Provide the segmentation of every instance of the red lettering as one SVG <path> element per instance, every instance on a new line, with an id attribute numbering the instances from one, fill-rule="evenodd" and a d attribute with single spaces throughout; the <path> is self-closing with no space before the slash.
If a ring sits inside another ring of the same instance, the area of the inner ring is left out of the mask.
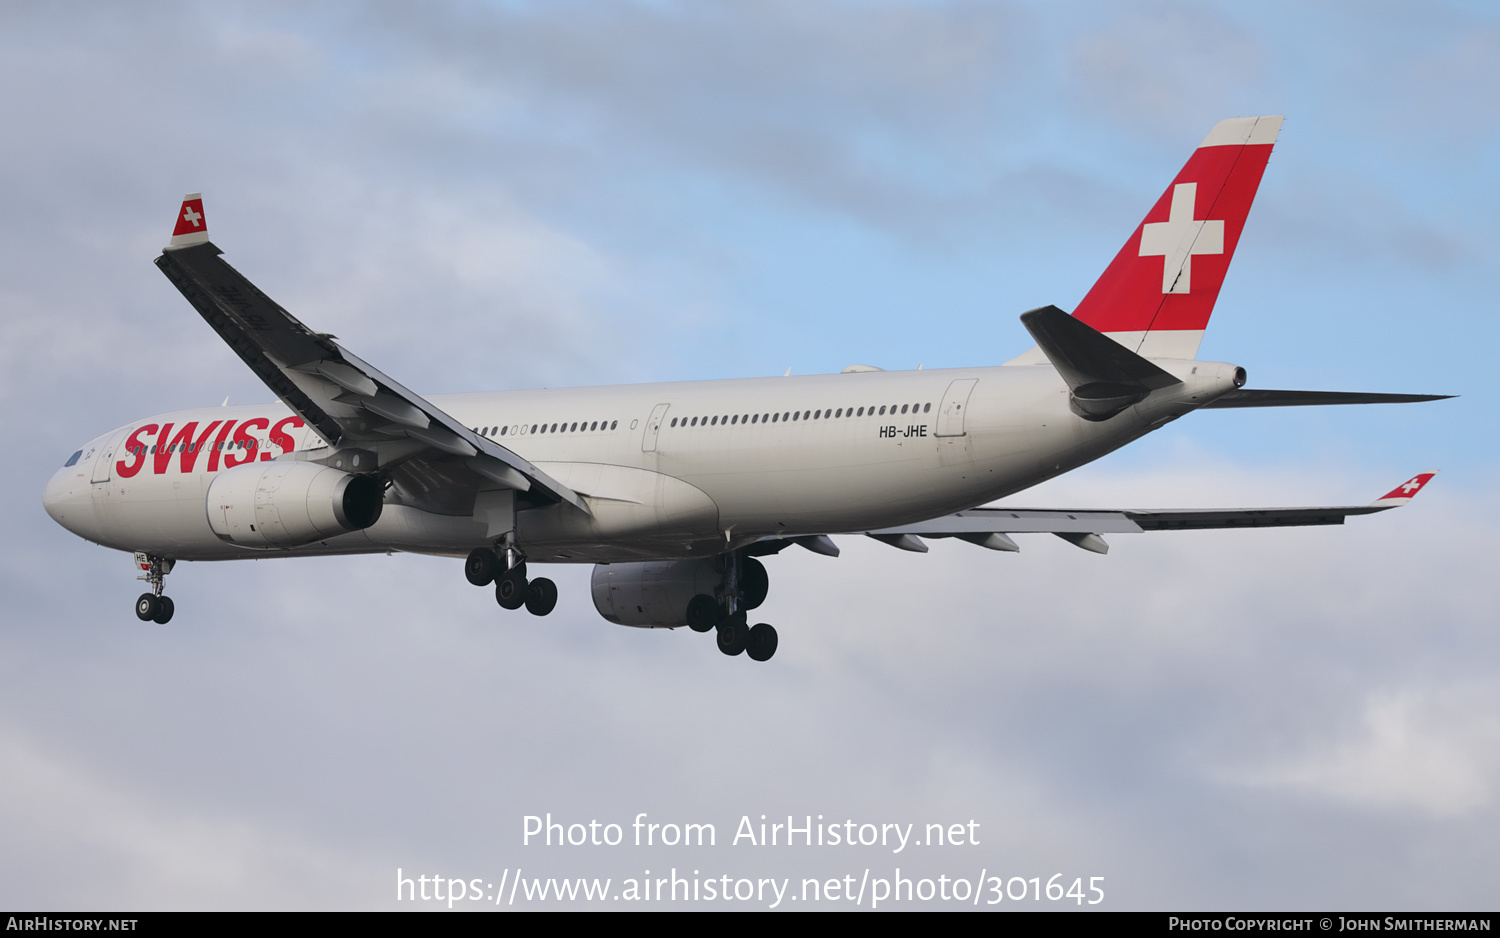
<path id="1" fill-rule="evenodd" d="M 270 430 L 270 441 L 281 448 L 283 454 L 291 452 L 295 449 L 295 439 L 288 433 L 284 432 L 284 428 L 290 425 L 298 429 L 306 425 L 300 417 L 293 416 L 285 418 L 278 422 Z"/>
<path id="2" fill-rule="evenodd" d="M 153 450 L 153 474 L 164 474 L 170 461 L 171 454 L 168 440 L 174 425 L 169 422 L 163 426 L 157 438 L 157 443 Z M 191 430 L 197 424 L 189 424 L 187 430 L 190 439 Z M 183 439 L 183 435 L 179 433 L 177 440 Z"/>
<path id="3" fill-rule="evenodd" d="M 173 454 L 180 454 L 179 467 L 183 473 L 191 472 L 196 461 L 198 452 L 219 421 L 214 421 L 195 442 L 193 438 L 198 425 L 195 420 L 184 425 L 170 441 L 164 444 L 160 442 L 167 440 L 173 425 L 169 423 L 165 426 L 158 437 L 158 443 L 153 470 L 155 474 L 163 474 L 169 467 Z"/>
<path id="4" fill-rule="evenodd" d="M 159 429 L 158 425 L 148 424 L 136 429 L 127 440 L 126 451 L 132 455 L 132 461 L 127 464 L 123 459 L 116 462 L 115 473 L 122 478 L 130 478 L 137 474 L 144 465 L 146 446 L 140 439 L 141 435 L 153 433 Z"/>
<path id="5" fill-rule="evenodd" d="M 211 450 L 206 471 L 213 472 L 218 470 L 220 453 L 223 448 L 224 443 L 236 421 L 230 420 L 225 422 L 214 442 Z"/>
<path id="6" fill-rule="evenodd" d="M 193 471 L 199 453 L 204 447 L 209 437 L 220 422 L 216 420 L 207 427 L 195 442 L 189 442 L 181 453 L 180 468 L 183 473 L 189 473 Z M 183 431 L 186 432 L 195 425 L 190 423 Z"/>
<path id="7" fill-rule="evenodd" d="M 244 453 L 242 457 L 238 451 L 225 457 L 224 464 L 227 468 L 256 460 L 258 445 L 256 438 L 250 435 L 248 431 L 253 428 L 264 430 L 269 428 L 270 422 L 268 418 L 255 418 L 241 423 L 235 433 L 234 440 L 237 449 L 242 446 Z"/>

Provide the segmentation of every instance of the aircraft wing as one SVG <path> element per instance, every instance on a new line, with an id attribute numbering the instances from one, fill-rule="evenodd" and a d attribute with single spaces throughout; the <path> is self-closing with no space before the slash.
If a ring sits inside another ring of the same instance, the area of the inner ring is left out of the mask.
<path id="1" fill-rule="evenodd" d="M 1109 547 L 1099 535 L 1110 533 L 1137 533 L 1145 531 L 1275 527 L 1342 524 L 1347 516 L 1369 514 L 1404 505 L 1437 473 L 1423 471 L 1368 505 L 1286 508 L 1232 509 L 1227 510 L 1081 511 L 1009 508 L 976 508 L 920 523 L 866 532 L 870 536 L 908 550 L 926 550 L 918 539 L 924 537 L 957 537 L 997 550 L 1020 550 L 1007 535 L 1017 533 L 1052 533 L 1086 549 L 1105 554 Z"/>
<path id="2" fill-rule="evenodd" d="M 328 458 L 349 458 L 351 468 L 389 471 L 403 496 L 419 506 L 442 513 L 468 513 L 474 491 L 487 482 L 528 493 L 529 499 L 545 503 L 566 502 L 588 513 L 581 497 L 512 451 L 477 433 L 346 350 L 330 335 L 311 331 L 220 258 L 222 253 L 207 237 L 201 197 L 193 193 L 184 200 L 171 243 L 154 262 L 203 318 L 279 398 L 336 451 Z M 367 457 L 361 467 L 354 457 Z"/>
<path id="3" fill-rule="evenodd" d="M 1350 506 L 1200 510 L 1074 510 L 1007 508 L 976 508 L 917 523 L 856 533 L 861 533 L 901 549 L 924 552 L 929 548 L 921 539 L 953 537 L 1000 551 L 1020 551 L 1010 534 L 1051 533 L 1087 550 L 1105 554 L 1109 547 L 1100 535 L 1163 530 L 1197 530 L 1219 528 L 1253 528 L 1343 524 L 1346 517 L 1369 514 L 1404 505 L 1437 473 L 1423 471 L 1368 505 Z M 811 535 L 786 539 L 816 552 L 837 557 L 838 549 L 827 535 Z"/>

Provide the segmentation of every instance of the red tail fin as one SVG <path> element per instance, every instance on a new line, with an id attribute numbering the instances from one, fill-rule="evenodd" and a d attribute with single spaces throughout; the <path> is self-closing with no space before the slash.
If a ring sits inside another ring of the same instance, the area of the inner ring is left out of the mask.
<path id="1" fill-rule="evenodd" d="M 1077 308 L 1073 315 L 1146 358 L 1194 359 L 1282 122 L 1281 116 L 1226 119 L 1213 128 Z"/>
<path id="2" fill-rule="evenodd" d="M 177 218 L 172 237 L 167 248 L 178 248 L 206 242 L 208 237 L 201 193 L 190 193 L 185 196 Z"/>

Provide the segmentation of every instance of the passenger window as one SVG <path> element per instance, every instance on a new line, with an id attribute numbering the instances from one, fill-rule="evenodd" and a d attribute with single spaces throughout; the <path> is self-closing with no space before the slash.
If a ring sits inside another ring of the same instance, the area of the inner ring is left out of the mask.
<path id="1" fill-rule="evenodd" d="M 879 415 L 883 416 L 886 412 L 886 408 L 883 404 L 879 410 Z"/>
<path id="2" fill-rule="evenodd" d="M 924 404 L 924 413 L 930 412 L 931 408 L 931 403 Z"/>
<path id="3" fill-rule="evenodd" d="M 598 426 L 598 422 L 594 421 L 590 427 L 590 431 L 597 430 Z"/>
<path id="4" fill-rule="evenodd" d="M 781 415 L 772 414 L 772 422 L 779 422 Z"/>
<path id="5" fill-rule="evenodd" d="M 617 419 L 616 421 L 612 421 L 610 425 L 610 429 L 612 430 L 616 428 L 618 424 L 618 423 Z"/>
<path id="6" fill-rule="evenodd" d="M 507 427 L 501 426 L 499 430 L 500 436 L 506 436 Z"/>
<path id="7" fill-rule="evenodd" d="M 902 405 L 901 412 L 902 414 L 906 414 L 908 411 L 908 405 Z"/>
<path id="8" fill-rule="evenodd" d="M 717 425 L 718 421 L 718 416 L 714 416 L 711 421 L 711 425 Z"/>

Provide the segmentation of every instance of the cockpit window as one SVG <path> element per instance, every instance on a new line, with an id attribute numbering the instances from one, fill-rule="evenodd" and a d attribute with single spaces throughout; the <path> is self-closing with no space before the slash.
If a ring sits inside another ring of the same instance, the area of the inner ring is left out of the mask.
<path id="1" fill-rule="evenodd" d="M 83 450 L 80 450 L 71 455 L 64 465 L 65 468 L 74 466 L 79 460 L 82 455 Z"/>

